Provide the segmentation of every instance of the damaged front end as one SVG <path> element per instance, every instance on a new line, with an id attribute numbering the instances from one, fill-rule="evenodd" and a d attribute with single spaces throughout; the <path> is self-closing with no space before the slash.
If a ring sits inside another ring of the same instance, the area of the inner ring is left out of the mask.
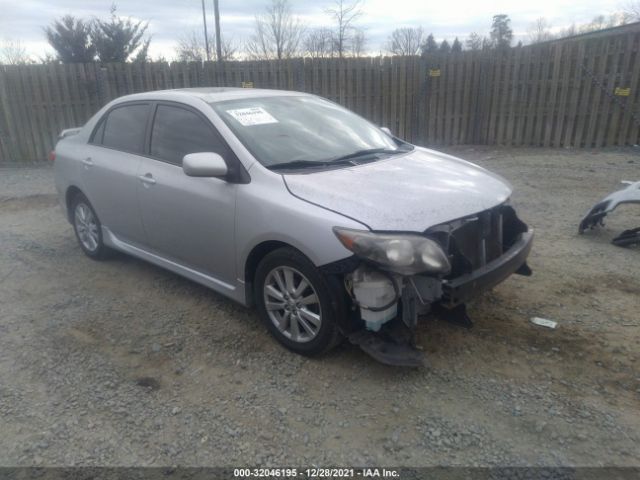
<path id="1" fill-rule="evenodd" d="M 342 243 L 360 259 L 359 265 L 344 276 L 345 287 L 352 300 L 353 309 L 362 327 L 350 333 L 349 339 L 382 363 L 403 366 L 422 366 L 424 354 L 415 348 L 415 332 L 419 315 L 431 312 L 443 319 L 469 327 L 471 323 L 466 314 L 465 302 L 477 294 L 498 284 L 514 273 L 531 275 L 526 260 L 531 249 L 533 233 L 517 216 L 511 206 L 501 205 L 484 212 L 430 228 L 422 234 L 382 234 L 344 229 L 335 229 L 336 234 Z"/>

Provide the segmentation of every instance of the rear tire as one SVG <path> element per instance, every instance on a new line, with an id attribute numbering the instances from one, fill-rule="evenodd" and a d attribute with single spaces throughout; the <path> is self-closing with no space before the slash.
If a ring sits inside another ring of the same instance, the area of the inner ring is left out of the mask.
<path id="1" fill-rule="evenodd" d="M 95 260 L 102 260 L 107 258 L 112 251 L 104 245 L 100 221 L 91 204 L 84 194 L 78 193 L 73 199 L 71 203 L 71 217 L 76 237 L 81 248 L 88 257 Z"/>
<path id="2" fill-rule="evenodd" d="M 338 326 L 341 312 L 339 300 L 324 275 L 303 255 L 292 248 L 280 248 L 266 255 L 258 265 L 254 280 L 254 299 L 261 318 L 269 331 L 280 343 L 290 350 L 303 355 L 312 356 L 321 354 L 336 346 L 342 339 Z"/>

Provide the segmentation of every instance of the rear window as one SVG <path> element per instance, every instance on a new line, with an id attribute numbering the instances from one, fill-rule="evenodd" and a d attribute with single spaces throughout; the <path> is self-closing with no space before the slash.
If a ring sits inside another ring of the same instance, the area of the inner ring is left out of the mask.
<path id="1" fill-rule="evenodd" d="M 136 104 L 118 107 L 110 111 L 105 121 L 103 121 L 104 127 L 104 131 L 102 134 L 102 145 L 119 150 L 135 153 L 142 153 L 144 146 L 144 138 L 149 108 L 149 104 Z M 96 135 L 95 139 L 98 144 L 100 138 Z"/>

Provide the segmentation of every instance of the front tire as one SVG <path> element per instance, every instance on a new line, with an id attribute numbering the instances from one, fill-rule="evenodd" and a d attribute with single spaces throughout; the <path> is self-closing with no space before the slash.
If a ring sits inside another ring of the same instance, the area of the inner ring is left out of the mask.
<path id="1" fill-rule="evenodd" d="M 340 314 L 339 303 L 323 274 L 301 253 L 291 248 L 280 248 L 266 255 L 257 268 L 254 281 L 254 299 L 260 315 L 270 333 L 285 347 L 297 353 L 310 356 L 322 354 L 337 345 L 341 338 L 338 328 L 337 316 Z"/>
<path id="2" fill-rule="evenodd" d="M 78 193 L 74 198 L 71 204 L 71 216 L 76 237 L 82 249 L 87 256 L 96 260 L 106 259 L 111 251 L 103 243 L 101 224 L 92 206 L 84 194 Z"/>

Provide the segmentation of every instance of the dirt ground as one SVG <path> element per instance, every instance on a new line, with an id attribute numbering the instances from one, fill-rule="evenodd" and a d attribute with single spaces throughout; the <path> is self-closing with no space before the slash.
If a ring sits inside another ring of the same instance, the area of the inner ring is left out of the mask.
<path id="1" fill-rule="evenodd" d="M 0 168 L 0 449 L 0 465 L 187 465 L 191 466 L 304 465 L 372 465 L 405 466 L 451 465 L 640 466 L 640 249 L 614 247 L 609 240 L 624 229 L 640 226 L 639 206 L 620 207 L 603 229 L 578 236 L 577 223 L 589 207 L 624 180 L 640 180 L 640 149 L 595 151 L 461 147 L 448 151 L 499 172 L 515 186 L 514 203 L 522 218 L 537 230 L 531 261 L 534 277 L 515 276 L 468 306 L 476 327 L 469 331 L 426 317 L 418 333 L 429 367 L 415 371 L 382 366 L 348 343 L 320 359 L 307 359 L 288 352 L 271 339 L 255 314 L 198 285 L 125 255 L 100 264 L 84 257 L 55 199 L 51 168 Z M 529 323 L 533 315 L 558 321 L 554 331 Z"/>

